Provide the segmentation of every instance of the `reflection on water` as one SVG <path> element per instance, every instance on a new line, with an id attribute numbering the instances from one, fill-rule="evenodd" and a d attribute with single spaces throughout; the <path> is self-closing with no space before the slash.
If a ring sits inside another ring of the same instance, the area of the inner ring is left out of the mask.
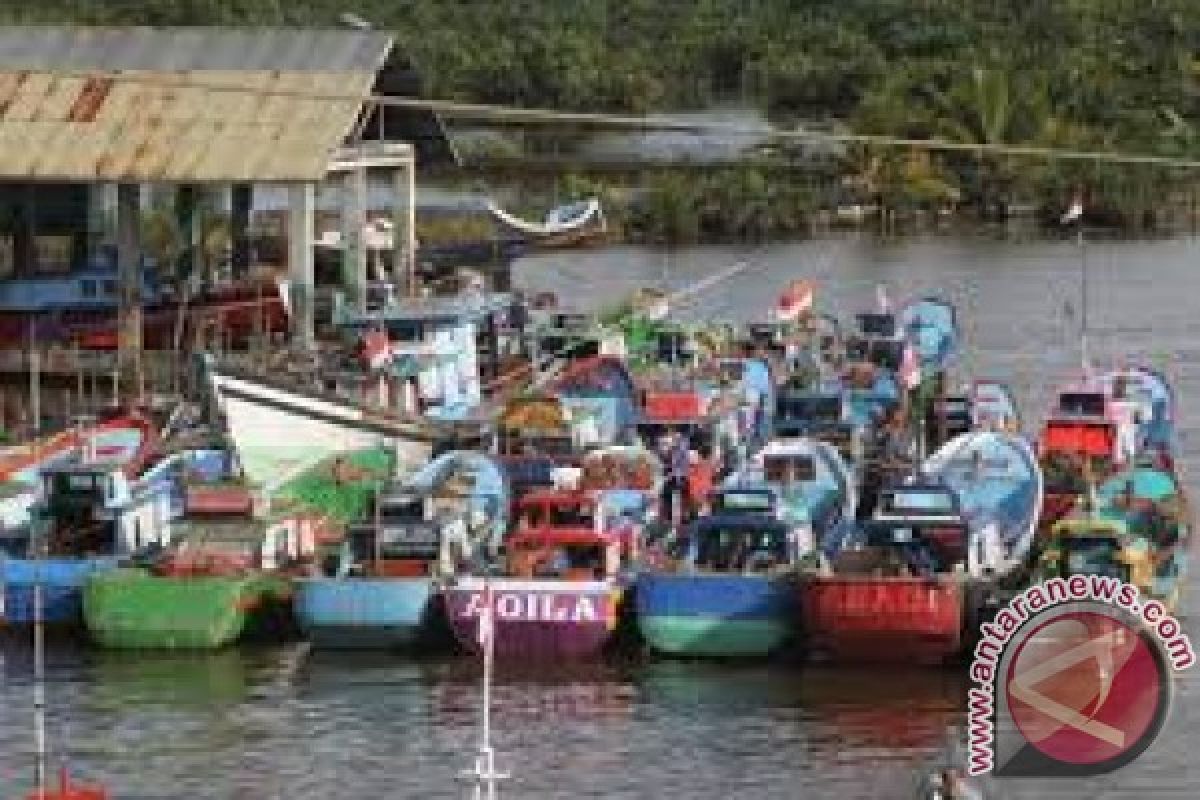
<path id="1" fill-rule="evenodd" d="M 59 645 L 49 651 L 50 740 L 82 776 L 102 778 L 121 799 L 189 800 L 465 797 L 458 772 L 469 765 L 477 745 L 480 693 L 478 664 L 468 659 L 415 660 L 396 654 L 329 654 L 299 646 L 196 655 L 112 654 Z M 963 677 L 952 670 L 858 670 L 650 661 L 549 671 L 499 669 L 495 691 L 494 738 L 500 768 L 515 773 L 500 791 L 505 798 L 687 798 L 912 797 L 913 770 L 937 755 L 962 725 Z M 970 346 L 962 365 L 972 372 L 1012 383 L 1028 420 L 1040 420 L 1048 391 L 1078 359 L 1078 250 L 1069 242 L 934 238 L 885 241 L 854 235 L 758 249 L 701 248 L 669 255 L 634 248 L 541 256 L 522 262 L 516 280 L 604 306 L 634 287 L 661 280 L 677 287 L 744 259 L 753 266 L 680 310 L 686 318 L 749 318 L 763 313 L 785 282 L 797 277 L 818 278 L 822 304 L 843 312 L 873 304 L 875 283 L 889 282 L 895 298 L 936 290 L 959 304 Z M 1096 244 L 1089 251 L 1092 342 L 1100 364 L 1122 352 L 1165 362 L 1182 399 L 1182 451 L 1193 476 L 1200 451 L 1190 399 L 1200 395 L 1200 321 L 1187 301 L 1200 287 L 1200 247 L 1190 240 Z M 1127 769 L 1094 783 L 1006 783 L 1004 797 L 1196 797 L 1200 787 L 1190 743 L 1197 720 L 1194 677 L 1185 673 L 1167 729 L 1152 750 Z M 0 800 L 20 795 L 32 771 L 29 647 L 10 642 L 0 647 Z"/>

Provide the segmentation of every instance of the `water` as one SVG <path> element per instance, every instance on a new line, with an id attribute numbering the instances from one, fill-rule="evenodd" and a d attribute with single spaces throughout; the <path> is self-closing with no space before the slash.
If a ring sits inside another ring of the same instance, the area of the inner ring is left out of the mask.
<path id="1" fill-rule="evenodd" d="M 68 753 L 76 773 L 104 780 L 119 798 L 159 799 L 456 798 L 466 796 L 456 777 L 473 756 L 478 710 L 478 668 L 471 660 L 418 661 L 387 655 L 349 657 L 309 653 L 302 645 L 195 656 L 108 654 L 64 644 L 48 652 L 51 742 Z M 499 795 L 512 798 L 911 798 L 915 772 L 944 752 L 963 721 L 964 678 L 952 670 L 841 670 L 651 662 L 498 675 L 494 738 L 502 768 L 516 773 Z M 970 342 L 969 371 L 1011 381 L 1034 424 L 1057 377 L 1079 362 L 1080 254 L 1074 243 L 973 238 L 930 238 L 885 242 L 855 235 L 758 249 L 699 248 L 669 256 L 636 248 L 537 256 L 519 264 L 517 283 L 556 290 L 564 298 L 602 308 L 633 287 L 665 281 L 678 287 L 741 261 L 749 266 L 679 311 L 686 317 L 745 319 L 763 312 L 787 279 L 816 276 L 824 305 L 845 312 L 871 305 L 877 281 L 890 283 L 894 299 L 936 289 L 958 301 Z M 1094 243 L 1089 249 L 1089 321 L 1097 364 L 1123 352 L 1162 362 L 1183 398 L 1182 450 L 1193 477 L 1200 454 L 1197 410 L 1187 402 L 1199 389 L 1200 331 L 1186 300 L 1200 290 L 1200 241 Z M 1200 782 L 1187 737 L 1198 717 L 1195 673 L 1184 673 L 1168 727 L 1142 759 L 1112 775 L 1086 782 L 992 782 L 985 787 L 997 797 L 1196 797 Z M 0 649 L 0 800 L 21 796 L 31 773 L 30 649 L 11 642 Z"/>

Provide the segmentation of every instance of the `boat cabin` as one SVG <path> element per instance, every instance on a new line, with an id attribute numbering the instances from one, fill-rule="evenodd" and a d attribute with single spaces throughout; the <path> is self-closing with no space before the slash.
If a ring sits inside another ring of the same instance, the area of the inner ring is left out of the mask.
<path id="1" fill-rule="evenodd" d="M 1086 491 L 1089 473 L 1094 479 L 1102 479 L 1114 470 L 1117 439 L 1116 426 L 1110 421 L 1088 417 L 1079 419 L 1065 418 L 1053 418 L 1047 421 L 1039 441 L 1039 457 L 1043 469 L 1046 491 L 1050 493 L 1078 495 Z"/>
<path id="2" fill-rule="evenodd" d="M 697 570 L 728 573 L 766 573 L 795 564 L 799 557 L 788 530 L 783 523 L 768 517 L 742 514 L 714 514 L 697 519 L 686 530 L 684 538 L 687 548 L 685 561 Z"/>
<path id="3" fill-rule="evenodd" d="M 549 579 L 585 582 L 613 579 L 622 568 L 622 545 L 617 539 L 595 532 L 578 529 L 535 528 L 519 531 L 512 536 L 506 546 L 507 571 L 514 577 L 529 579 Z"/>
<path id="4" fill-rule="evenodd" d="M 387 368 L 399 385 L 388 406 L 409 413 L 421 412 L 451 418 L 467 413 L 482 402 L 482 385 L 500 375 L 504 368 L 504 353 L 520 349 L 519 342 L 502 342 L 505 316 L 512 305 L 509 295 L 473 292 L 451 297 L 405 298 L 380 309 L 352 313 L 340 306 L 335 312 L 335 321 L 340 329 L 355 337 L 371 332 L 385 332 Z"/>
<path id="5" fill-rule="evenodd" d="M 1129 533 L 1124 520 L 1099 516 L 1079 516 L 1062 519 L 1053 526 L 1051 543 L 1042 553 L 1042 563 L 1051 576 L 1065 578 L 1075 575 L 1092 575 L 1113 577 L 1140 587 L 1153 586 L 1154 567 L 1149 549 L 1129 546 Z"/>
<path id="6" fill-rule="evenodd" d="M 202 576 L 241 574 L 252 571 L 277 571 L 286 569 L 314 555 L 322 521 L 317 514 L 289 514 L 267 519 L 257 519 L 236 514 L 189 517 L 175 525 L 174 538 L 169 555 L 158 563 L 155 570 L 159 574 L 175 576 L 197 575 Z"/>
<path id="7" fill-rule="evenodd" d="M 865 548 L 857 553 L 845 550 L 842 555 L 861 561 L 865 552 L 873 568 L 882 568 L 885 572 L 899 570 L 899 574 L 929 575 L 948 572 L 957 565 L 966 563 L 969 543 L 969 529 L 957 495 L 948 487 L 937 484 L 907 484 L 885 488 L 880 493 L 874 515 L 865 525 Z M 840 563 L 837 571 L 846 571 L 847 563 Z"/>
<path id="8" fill-rule="evenodd" d="M 582 531 L 616 540 L 621 546 L 621 552 L 629 559 L 636 558 L 640 547 L 641 525 L 648 510 L 646 504 L 633 503 L 627 492 L 617 491 L 572 489 L 540 489 L 529 492 L 518 500 L 515 536 L 531 531 Z"/>
<path id="9" fill-rule="evenodd" d="M 91 460 L 44 467 L 42 471 L 44 507 L 52 526 L 51 555 L 102 555 L 129 556 L 151 546 L 164 546 L 172 540 L 173 496 L 170 481 L 131 481 L 126 475 L 125 465 Z"/>
<path id="10" fill-rule="evenodd" d="M 348 527 L 341 571 L 345 574 L 399 577 L 450 575 L 467 566 L 481 555 L 476 545 L 489 539 L 487 512 L 473 503 L 477 498 L 462 481 L 451 478 L 429 491 L 402 486 L 381 493 L 371 518 L 354 522 Z"/>
<path id="11" fill-rule="evenodd" d="M 841 424 L 847 417 L 845 400 L 840 393 L 817 392 L 806 390 L 785 389 L 779 392 L 776 402 L 774 421 L 775 432 L 780 435 L 814 435 L 821 431 L 836 427 Z"/>

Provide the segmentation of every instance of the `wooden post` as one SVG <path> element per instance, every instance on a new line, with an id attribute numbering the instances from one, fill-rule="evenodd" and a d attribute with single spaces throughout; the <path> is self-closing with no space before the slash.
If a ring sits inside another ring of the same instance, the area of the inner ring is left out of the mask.
<path id="1" fill-rule="evenodd" d="M 37 349 L 36 338 L 31 343 L 29 353 L 29 383 L 30 399 L 31 421 L 34 433 L 39 433 L 41 429 L 42 415 L 40 389 L 40 354 Z"/>
<path id="2" fill-rule="evenodd" d="M 117 186 L 118 209 L 117 254 L 119 283 L 118 368 L 130 370 L 136 381 L 135 385 L 144 390 L 142 371 L 142 331 L 141 299 L 142 259 L 140 236 L 140 185 L 125 183 Z"/>

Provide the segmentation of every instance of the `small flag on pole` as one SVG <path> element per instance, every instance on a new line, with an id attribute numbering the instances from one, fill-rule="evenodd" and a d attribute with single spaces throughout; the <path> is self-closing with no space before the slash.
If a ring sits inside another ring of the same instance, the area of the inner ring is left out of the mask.
<path id="1" fill-rule="evenodd" d="M 1076 195 L 1073 199 L 1071 204 L 1062 217 L 1060 221 L 1063 225 L 1074 223 L 1082 219 L 1084 211 L 1083 202 L 1080 195 Z"/>

